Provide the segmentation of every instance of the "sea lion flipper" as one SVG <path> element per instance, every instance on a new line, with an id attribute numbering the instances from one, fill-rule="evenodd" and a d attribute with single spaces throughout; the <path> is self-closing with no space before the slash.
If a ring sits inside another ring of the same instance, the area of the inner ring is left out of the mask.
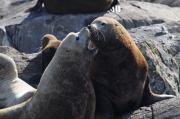
<path id="1" fill-rule="evenodd" d="M 21 103 L 14 106 L 8 107 L 9 108 L 0 109 L 0 119 L 15 119 L 19 118 L 27 103 L 28 102 L 31 100 L 29 99 L 26 101 Z"/>
<path id="2" fill-rule="evenodd" d="M 102 95 L 100 96 L 101 95 L 96 95 L 96 101 L 97 101 L 96 106 L 96 110 L 95 114 L 96 112 L 95 119 L 113 119 L 114 115 L 114 112 L 112 104 L 110 100 L 106 97 Z"/>
<path id="3" fill-rule="evenodd" d="M 161 101 L 167 99 L 173 98 L 176 96 L 172 95 L 162 94 L 161 95 L 153 93 L 149 85 L 149 82 L 150 78 L 148 74 L 147 79 L 145 83 L 144 93 L 141 105 L 144 106 L 150 105 L 156 102 Z"/>

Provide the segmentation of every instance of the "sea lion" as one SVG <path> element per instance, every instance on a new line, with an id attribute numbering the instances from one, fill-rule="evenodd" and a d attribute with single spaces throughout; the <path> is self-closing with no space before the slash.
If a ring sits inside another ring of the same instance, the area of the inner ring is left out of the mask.
<path id="1" fill-rule="evenodd" d="M 61 41 L 57 39 L 54 35 L 50 34 L 47 34 L 43 36 L 42 41 L 42 71 L 44 71 L 46 67 L 47 67 L 49 63 L 52 59 L 57 49 L 61 42 Z"/>
<path id="2" fill-rule="evenodd" d="M 71 33 L 67 35 L 58 48 L 53 58 L 44 72 L 38 86 L 37 91 L 33 97 L 29 100 L 23 103 L 6 109 L 0 110 L 0 119 L 94 119 L 95 103 L 95 94 L 90 80 L 88 74 L 90 65 L 94 52 L 93 48 L 89 39 L 91 34 L 87 28 L 83 28 L 80 32 L 76 33 Z"/>
<path id="3" fill-rule="evenodd" d="M 92 22 L 88 27 L 91 33 L 91 41 L 96 45 L 97 51 L 93 59 L 92 64 L 90 76 L 95 90 L 96 100 L 96 119 L 113 119 L 121 115 L 121 114 L 136 108 L 140 106 L 141 104 L 144 93 L 148 96 L 152 96 L 152 100 L 146 102 L 152 102 L 170 98 L 175 96 L 164 96 L 153 95 L 151 91 L 149 90 L 145 90 L 145 84 L 147 80 L 148 69 L 148 65 L 144 57 L 136 45 L 132 38 L 128 32 L 119 22 L 112 18 L 104 17 L 99 17 Z M 144 91 L 149 91 L 145 93 Z M 147 97 L 143 99 L 148 99 Z"/>
<path id="4" fill-rule="evenodd" d="M 3 108 L 11 106 L 18 104 L 27 100 L 31 97 L 33 96 L 36 91 L 36 89 L 35 89 L 19 78 L 18 77 L 17 68 L 16 70 L 16 65 L 13 59 L 8 56 L 4 54 L 0 53 L 0 108 Z"/>
<path id="5" fill-rule="evenodd" d="M 113 6 L 117 4 L 118 2 L 118 0 L 38 0 L 37 4 L 33 7 L 26 11 L 32 11 L 43 8 L 42 7 L 43 2 L 47 11 L 51 13 L 57 14 L 61 14 L 78 13 L 91 13 L 96 12 L 105 11 L 111 8 L 111 6 Z"/>

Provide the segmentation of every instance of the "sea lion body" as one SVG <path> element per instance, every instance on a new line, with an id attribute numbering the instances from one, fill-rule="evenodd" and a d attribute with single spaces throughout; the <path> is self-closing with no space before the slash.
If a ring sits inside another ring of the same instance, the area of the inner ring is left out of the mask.
<path id="1" fill-rule="evenodd" d="M 44 71 L 46 67 L 47 67 L 49 63 L 52 59 L 55 53 L 61 42 L 61 41 L 57 39 L 54 35 L 50 34 L 45 34 L 47 35 L 43 36 L 42 41 L 42 71 Z"/>
<path id="2" fill-rule="evenodd" d="M 118 3 L 118 1 L 116 0 L 85 0 L 87 1 L 83 0 L 38 0 L 37 4 L 36 5 L 33 9 L 34 10 L 41 8 L 43 3 L 44 3 L 44 5 L 47 11 L 51 13 L 57 14 L 61 14 L 76 13 L 91 13 L 96 12 L 105 11 L 109 9 L 110 9 L 110 7 Z"/>
<path id="3" fill-rule="evenodd" d="M 148 72 L 148 65 L 144 57 L 126 29 L 118 22 L 112 18 L 104 17 L 100 17 L 95 19 L 88 28 L 90 29 L 92 42 L 95 44 L 98 49 L 98 51 L 94 57 L 92 64 L 91 74 L 91 78 L 95 90 L 96 98 L 96 119 L 112 119 L 119 116 L 123 113 L 127 112 L 140 106 L 141 102 L 142 102 L 144 90 Z M 148 92 L 149 95 L 152 92 Z"/>
<path id="4" fill-rule="evenodd" d="M 0 53 L 0 108 L 4 108 L 12 106 L 18 104 L 27 100 L 31 97 L 33 96 L 36 91 L 36 89 L 35 89 L 22 80 L 18 78 L 18 76 L 16 66 L 14 60 L 12 59 L 8 56 L 4 54 Z"/>
<path id="5" fill-rule="evenodd" d="M 13 107 L 1 110 L 0 111 L 0 118 L 5 119 L 94 119 L 95 103 L 95 96 L 93 88 L 91 82 L 88 78 L 88 72 L 93 53 L 89 51 L 87 46 L 89 41 L 90 34 L 88 29 L 84 28 L 78 33 L 72 33 L 68 34 L 66 38 L 62 41 L 55 54 L 53 58 L 43 74 L 39 84 L 37 90 L 36 94 L 28 101 L 22 104 L 17 105 Z"/>

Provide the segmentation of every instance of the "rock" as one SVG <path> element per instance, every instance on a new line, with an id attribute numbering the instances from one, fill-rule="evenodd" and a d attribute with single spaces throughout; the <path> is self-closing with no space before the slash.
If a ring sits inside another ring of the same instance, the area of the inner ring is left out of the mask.
<path id="1" fill-rule="evenodd" d="M 176 98 L 166 100 L 159 102 L 156 103 L 147 107 L 142 107 L 123 116 L 119 118 L 116 119 L 178 119 L 180 116 L 180 97 L 176 97 Z"/>
<path id="2" fill-rule="evenodd" d="M 10 46 L 10 44 L 8 40 L 8 35 L 7 37 L 6 31 L 4 27 L 0 27 L 0 46 Z"/>
<path id="3" fill-rule="evenodd" d="M 43 36 L 44 35 L 48 33 L 53 34 L 59 38 L 59 39 L 63 39 L 69 32 L 75 32 L 79 31 L 82 27 L 86 25 L 89 20 L 94 18 L 97 16 L 93 15 L 77 15 L 79 16 L 71 15 L 67 15 L 59 17 L 60 16 L 50 15 L 41 15 L 43 16 L 33 18 L 33 19 L 25 21 L 20 24 L 10 25 L 5 27 L 7 33 L 10 38 L 12 46 L 21 52 L 30 53 L 36 52 L 38 51 L 41 44 L 41 39 Z"/>
<path id="4" fill-rule="evenodd" d="M 180 25 L 176 26 L 178 24 L 174 23 L 170 23 L 171 25 L 165 23 L 163 24 L 159 24 L 148 26 L 144 26 L 137 28 L 136 28 L 129 30 L 135 41 L 141 50 L 149 64 L 149 69 L 150 85 L 152 89 L 153 92 L 160 94 L 164 93 L 169 94 L 179 95 L 180 88 L 179 85 L 180 84 L 178 74 L 179 73 L 178 68 L 178 64 L 176 60 L 176 56 L 180 51 L 180 40 L 179 38 L 180 32 L 172 29 L 174 29 L 174 27 L 179 27 L 180 29 Z"/>
<path id="5" fill-rule="evenodd" d="M 114 12 L 106 14 L 106 16 L 108 16 L 114 18 L 120 22 L 127 28 L 133 28 L 142 26 L 146 26 L 154 24 L 157 24 L 170 21 L 175 21 L 175 22 L 180 20 L 180 8 L 174 8 L 164 5 L 159 4 L 155 4 L 144 2 L 131 1 L 129 2 L 122 3 L 120 4 L 121 10 L 121 12 L 119 13 Z"/>
<path id="6" fill-rule="evenodd" d="M 36 1 L 37 0 L 0 0 L 0 5 L 1 3 L 0 10 L 0 19 L 8 18 L 10 19 L 18 17 L 16 16 L 21 16 L 23 15 L 23 11 L 27 10 L 27 8 L 29 8 L 31 6 L 35 5 Z"/>
<path id="7" fill-rule="evenodd" d="M 180 0 L 137 0 L 139 1 L 150 2 L 155 3 L 159 3 L 167 5 L 174 7 L 180 7 Z M 128 1 L 133 1 L 131 0 L 127 0 Z M 126 0 L 122 0 L 122 1 L 126 1 Z"/>
<path id="8" fill-rule="evenodd" d="M 31 85 L 35 87 L 36 87 L 39 82 L 39 81 L 41 77 L 42 72 L 41 71 L 41 54 L 39 53 L 27 54 L 18 52 L 16 49 L 10 47 L 4 46 L 0 46 L 0 53 L 6 54 L 7 55 L 14 59 L 15 62 L 17 67 L 19 77 L 23 80 L 30 84 Z"/>
<path id="9" fill-rule="evenodd" d="M 153 2 L 158 3 L 164 4 L 174 7 L 180 7 L 180 1 L 178 0 L 156 0 Z"/>

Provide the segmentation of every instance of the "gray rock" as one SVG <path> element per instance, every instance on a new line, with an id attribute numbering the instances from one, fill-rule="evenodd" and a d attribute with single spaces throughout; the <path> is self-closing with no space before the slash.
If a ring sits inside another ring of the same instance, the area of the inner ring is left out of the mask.
<path id="1" fill-rule="evenodd" d="M 164 4 L 174 7 L 180 7 L 180 1 L 178 0 L 156 0 L 153 2 L 158 3 Z"/>
<path id="2" fill-rule="evenodd" d="M 5 28 L 0 26 L 0 46 L 10 46 L 9 39 L 8 41 L 8 36 L 7 36 Z"/>
<path id="3" fill-rule="evenodd" d="M 149 74 L 151 81 L 150 80 L 150 85 L 152 89 L 153 92 L 160 94 L 164 93 L 169 94 L 179 95 L 180 88 L 179 85 L 178 68 L 178 64 L 175 59 L 176 55 L 180 52 L 180 40 L 178 36 L 180 35 L 180 32 L 176 32 L 176 30 L 172 30 L 175 26 L 180 28 L 180 25 L 176 26 L 176 24 L 171 23 L 171 26 L 168 25 L 164 23 L 165 24 L 160 24 L 148 26 L 145 26 L 137 28 L 131 29 L 130 32 L 139 47 L 146 58 L 148 62 L 149 66 Z M 165 31 L 163 30 L 166 29 Z"/>
<path id="4" fill-rule="evenodd" d="M 106 14 L 106 16 L 112 17 L 119 21 L 120 22 L 127 28 L 133 28 L 141 26 L 147 26 L 153 24 L 157 24 L 169 21 L 179 21 L 180 19 L 180 8 L 173 8 L 165 5 L 148 3 L 149 2 L 143 2 L 131 1 L 129 2 L 124 2 L 120 4 L 121 8 L 121 12 L 120 13 L 114 12 Z"/>
<path id="5" fill-rule="evenodd" d="M 174 7 L 180 7 L 180 0 L 136 0 L 139 1 L 150 2 L 155 3 L 159 3 L 167 5 Z M 135 1 L 133 0 L 119 0 L 123 2 L 128 1 Z"/>
<path id="6" fill-rule="evenodd" d="M 8 35 L 10 38 L 10 42 L 14 48 L 15 48 L 22 52 L 30 53 L 37 52 L 39 49 L 41 42 L 41 40 L 42 36 L 48 33 L 53 34 L 59 38 L 59 39 L 63 39 L 69 32 L 76 32 L 80 30 L 83 26 L 87 25 L 87 21 L 89 24 L 89 20 L 90 20 L 96 17 L 96 15 L 92 14 L 94 15 L 76 15 L 78 16 L 72 15 L 67 15 L 59 17 L 60 16 L 50 15 L 45 15 L 38 17 L 36 17 L 30 20 L 25 21 L 20 24 L 10 25 L 5 27 Z"/>
<path id="7" fill-rule="evenodd" d="M 123 117 L 116 118 L 119 119 L 179 119 L 180 115 L 180 97 L 176 97 L 176 98 L 171 99 L 158 102 L 154 104 L 147 107 L 142 107 L 134 111 L 130 112 L 129 113 L 122 116 Z"/>

